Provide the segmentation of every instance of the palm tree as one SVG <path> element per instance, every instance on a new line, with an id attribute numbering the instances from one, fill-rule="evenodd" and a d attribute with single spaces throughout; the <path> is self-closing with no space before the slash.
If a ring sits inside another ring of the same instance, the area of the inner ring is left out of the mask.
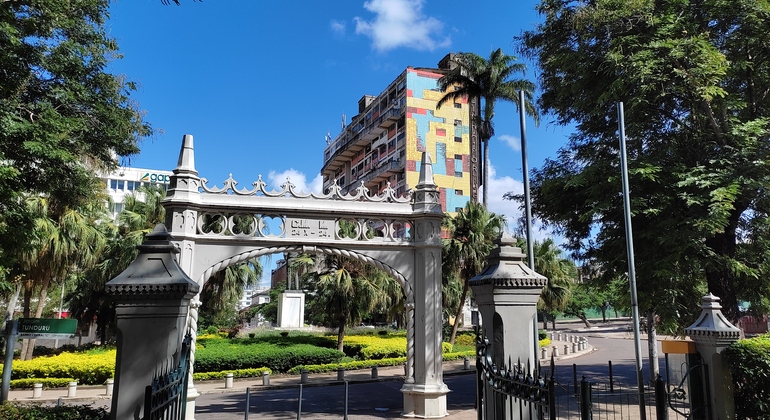
<path id="1" fill-rule="evenodd" d="M 447 215 L 444 219 L 444 225 L 449 233 L 449 238 L 444 240 L 444 268 L 447 272 L 446 276 L 457 276 L 462 282 L 462 290 L 455 316 L 455 320 L 449 342 L 454 345 L 455 339 L 463 306 L 469 290 L 469 280 L 480 272 L 485 266 L 489 252 L 493 249 L 494 245 L 493 241 L 499 237 L 505 225 L 504 217 L 491 212 L 482 204 L 469 201 L 454 217 Z"/>
<path id="2" fill-rule="evenodd" d="M 533 82 L 523 79 L 511 79 L 515 74 L 526 71 L 526 65 L 518 62 L 515 56 L 505 55 L 500 48 L 491 53 L 487 60 L 482 57 L 473 53 L 460 53 L 453 57 L 453 61 L 457 66 L 454 71 L 449 72 L 438 81 L 440 89 L 446 93 L 437 103 L 437 109 L 449 101 L 455 102 L 467 98 L 475 100 L 483 100 L 483 113 L 477 121 L 479 129 L 479 138 L 484 147 L 483 168 L 483 204 L 488 205 L 489 177 L 488 167 L 489 163 L 489 140 L 494 134 L 494 128 L 492 120 L 495 114 L 495 105 L 498 100 L 512 102 L 518 107 L 523 106 L 519 102 L 518 91 L 524 91 L 526 96 L 525 111 L 539 123 L 539 116 L 532 99 L 535 86 Z M 455 88 L 447 90 L 450 86 Z"/>
<path id="3" fill-rule="evenodd" d="M 67 276 L 75 270 L 88 269 L 97 263 L 107 242 L 104 230 L 101 225 L 106 219 L 106 210 L 100 199 L 83 203 L 77 208 L 62 207 L 49 197 L 43 196 L 29 196 L 26 203 L 35 217 L 35 239 L 33 248 L 21 253 L 19 260 L 26 277 L 25 304 L 25 314 L 30 314 L 30 298 L 34 289 L 39 287 L 38 302 L 33 317 L 37 318 L 41 317 L 46 302 L 49 287 L 56 282 L 63 282 Z M 22 360 L 31 359 L 35 340 L 31 339 L 22 348 Z"/>
<path id="4" fill-rule="evenodd" d="M 547 317 L 557 311 L 563 310 L 569 302 L 573 283 L 577 276 L 577 268 L 571 260 L 562 257 L 562 253 L 551 237 L 541 241 L 534 241 L 533 247 L 534 255 L 535 271 L 548 278 L 548 283 L 541 293 L 540 299 L 538 303 L 539 308 L 546 314 L 543 321 L 543 328 L 547 330 Z"/>
<path id="5" fill-rule="evenodd" d="M 316 275 L 311 287 L 312 301 L 309 306 L 323 324 L 337 328 L 338 332 L 337 349 L 342 352 L 344 345 L 345 328 L 359 324 L 372 310 L 384 305 L 387 301 L 389 293 L 383 291 L 396 290 L 398 285 L 395 281 L 381 270 L 360 261 L 336 255 L 331 255 L 326 257 L 324 265 L 326 269 Z"/>
<path id="6" fill-rule="evenodd" d="M 116 222 L 101 224 L 107 232 L 108 241 L 105 252 L 100 262 L 91 269 L 83 271 L 77 278 L 77 286 L 66 298 L 72 316 L 85 325 L 96 319 L 97 329 L 101 334 L 101 343 L 106 343 L 107 331 L 114 326 L 115 317 L 114 306 L 104 289 L 105 284 L 128 267 L 138 254 L 137 246 L 143 242 L 146 234 L 150 233 L 157 224 L 164 222 L 165 210 L 161 203 L 166 194 L 163 187 L 155 185 L 145 185 L 125 197 L 123 210 L 118 214 Z"/>

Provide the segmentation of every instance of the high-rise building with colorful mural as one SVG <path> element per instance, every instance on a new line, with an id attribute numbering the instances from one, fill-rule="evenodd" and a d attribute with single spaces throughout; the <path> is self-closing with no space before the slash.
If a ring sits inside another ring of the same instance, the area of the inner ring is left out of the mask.
<path id="1" fill-rule="evenodd" d="M 344 116 L 342 132 L 334 139 L 327 137 L 322 173 L 325 191 L 336 182 L 344 192 L 351 192 L 363 184 L 373 195 L 382 192 L 389 184 L 400 196 L 417 184 L 422 153 L 427 150 L 433 161 L 434 179 L 440 190 L 442 210 L 454 213 L 470 200 L 477 201 L 479 181 L 479 147 L 473 121 L 478 109 L 476 101 L 465 100 L 446 103 L 438 110 L 436 104 L 444 95 L 437 81 L 452 68 L 451 53 L 439 62 L 438 68 L 407 68 L 378 96 L 365 95 L 359 101 L 358 113 L 348 124 Z"/>

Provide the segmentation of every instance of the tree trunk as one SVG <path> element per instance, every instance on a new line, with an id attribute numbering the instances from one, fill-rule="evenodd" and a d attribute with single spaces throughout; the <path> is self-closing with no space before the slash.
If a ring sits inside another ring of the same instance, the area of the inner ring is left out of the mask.
<path id="1" fill-rule="evenodd" d="M 469 285 L 467 280 L 464 283 L 459 305 L 455 315 L 455 321 L 453 324 L 449 342 L 453 347 L 455 342 L 457 332 L 459 325 L 459 321 L 462 314 L 462 310 L 468 293 Z"/>
<path id="2" fill-rule="evenodd" d="M 556 315 L 553 315 L 551 318 L 552 326 L 552 330 L 555 331 L 556 329 L 555 325 L 556 319 Z"/>
<path id="3" fill-rule="evenodd" d="M 592 326 L 590 322 L 588 320 L 585 314 L 584 313 L 578 315 L 578 318 L 582 320 L 587 328 L 591 328 Z"/>
<path id="4" fill-rule="evenodd" d="M 340 322 L 338 329 L 337 350 L 341 352 L 343 352 L 344 348 L 344 344 L 345 328 L 346 321 L 343 317 L 342 319 L 341 317 Z"/>
<path id="5" fill-rule="evenodd" d="M 22 287 L 20 282 L 16 287 L 14 294 L 8 299 L 7 309 L 2 327 L 2 331 L 5 331 L 7 322 L 13 319 L 15 309 Z"/>
<path id="6" fill-rule="evenodd" d="M 34 316 L 34 318 L 41 318 L 46 302 L 47 298 L 47 294 L 48 288 L 50 284 L 50 279 L 44 279 L 42 283 L 38 302 Z M 30 360 L 33 358 L 33 354 L 36 341 L 34 338 L 28 340 L 28 345 L 26 349 L 26 353 L 23 353 L 21 360 Z"/>
<path id="7" fill-rule="evenodd" d="M 548 328 L 548 313 L 546 312 L 542 312 L 543 316 L 543 330 L 547 330 Z"/>
<path id="8" fill-rule="evenodd" d="M 27 280 L 24 286 L 24 295 L 23 302 L 22 317 L 29 318 L 30 314 L 31 298 L 33 289 L 33 285 L 31 281 Z M 22 339 L 22 344 L 20 356 L 20 360 L 26 360 L 24 358 L 27 352 L 27 348 L 29 347 L 29 339 Z"/>
<path id="9" fill-rule="evenodd" d="M 654 384 L 660 373 L 658 359 L 657 340 L 656 321 L 655 323 L 656 315 L 652 309 L 647 312 L 647 323 L 648 347 L 650 378 L 651 384 Z"/>

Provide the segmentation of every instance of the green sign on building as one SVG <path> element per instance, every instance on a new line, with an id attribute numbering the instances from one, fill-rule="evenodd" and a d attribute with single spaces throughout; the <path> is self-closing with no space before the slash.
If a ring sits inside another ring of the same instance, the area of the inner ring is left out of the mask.
<path id="1" fill-rule="evenodd" d="M 18 334 L 19 338 L 67 338 L 71 337 L 76 333 L 77 327 L 77 320 L 73 319 L 54 319 L 32 318 L 20 318 L 18 321 Z"/>

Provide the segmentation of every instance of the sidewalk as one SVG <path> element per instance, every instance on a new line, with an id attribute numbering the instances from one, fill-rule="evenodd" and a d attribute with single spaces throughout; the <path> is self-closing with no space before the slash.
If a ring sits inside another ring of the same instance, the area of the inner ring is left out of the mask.
<path id="1" fill-rule="evenodd" d="M 56 404 L 61 399 L 61 404 L 90 404 L 110 408 L 111 396 L 106 395 L 106 386 L 78 386 L 74 397 L 68 397 L 68 388 L 43 389 L 41 398 L 32 398 L 33 389 L 11 390 L 9 394 L 9 401 L 22 402 L 35 402 L 47 404 Z M 232 388 L 225 388 L 225 379 L 195 382 L 194 387 L 201 394 L 245 393 L 247 387 L 256 390 L 266 390 L 298 387 L 301 381 L 300 375 L 277 374 L 269 376 L 269 385 L 263 385 L 263 378 L 252 378 L 234 379 Z M 344 371 L 344 379 L 350 383 L 360 383 L 382 381 L 403 381 L 405 376 L 403 365 L 377 368 L 377 378 L 373 378 L 372 369 Z M 475 359 L 471 358 L 466 369 L 464 360 L 448 361 L 443 363 L 443 376 L 475 374 Z M 560 350 L 559 356 L 554 360 L 570 359 L 594 351 L 589 338 L 587 348 L 565 356 L 561 350 L 565 345 L 572 346 L 571 341 L 554 341 L 548 346 L 547 357 L 539 362 L 544 366 L 550 363 L 552 347 L 557 346 Z M 337 372 L 310 374 L 303 387 L 338 385 L 344 382 L 339 381 Z M 457 420 L 476 419 L 475 409 L 471 408 L 464 410 L 450 410 L 448 418 Z M 584 332 L 570 329 L 560 329 L 556 331 L 584 337 L 599 330 L 593 328 Z M 618 333 L 607 329 L 607 333 Z M 615 329 L 620 328 L 616 324 Z"/>

